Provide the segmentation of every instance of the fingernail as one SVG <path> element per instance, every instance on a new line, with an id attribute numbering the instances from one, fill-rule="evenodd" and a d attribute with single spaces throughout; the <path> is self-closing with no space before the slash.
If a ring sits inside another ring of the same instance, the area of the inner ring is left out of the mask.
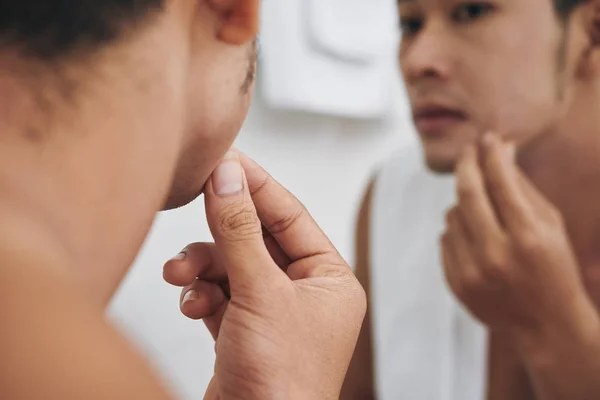
<path id="1" fill-rule="evenodd" d="M 219 165 L 212 174 L 212 182 L 215 193 L 220 196 L 230 195 L 241 192 L 243 188 L 242 177 L 242 169 L 238 154 L 234 152 L 229 151 Z"/>
<path id="2" fill-rule="evenodd" d="M 184 296 L 182 300 L 182 305 L 190 301 L 196 300 L 199 298 L 199 294 L 198 292 L 194 290 L 189 290 Z"/>
<path id="3" fill-rule="evenodd" d="M 176 256 L 171 259 L 175 261 L 180 261 L 185 259 L 186 257 L 187 256 L 185 252 L 180 252 L 180 253 L 176 255 Z"/>

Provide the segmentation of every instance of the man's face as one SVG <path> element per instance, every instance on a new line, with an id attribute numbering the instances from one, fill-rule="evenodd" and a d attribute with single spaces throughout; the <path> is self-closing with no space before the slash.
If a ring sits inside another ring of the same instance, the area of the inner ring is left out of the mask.
<path id="1" fill-rule="evenodd" d="M 493 131 L 519 143 L 527 142 L 553 126 L 567 108 L 564 99 L 564 33 L 550 0 L 492 0 L 476 1 L 454 0 L 398 0 L 403 35 L 399 52 L 400 65 L 413 111 L 415 124 L 423 144 L 426 162 L 431 169 L 438 172 L 451 172 L 463 148 L 487 131 Z"/>
<path id="2" fill-rule="evenodd" d="M 256 42 L 250 42 L 245 46 L 232 45 L 220 40 L 217 34 L 218 24 L 216 12 L 207 2 L 202 2 L 194 24 L 194 31 L 191 40 L 191 57 L 189 61 L 189 75 L 187 87 L 187 110 L 183 148 L 176 170 L 170 194 L 165 208 L 174 208 L 184 205 L 195 199 L 201 192 L 210 175 L 236 138 L 247 115 L 254 87 L 254 79 L 256 64 Z"/>

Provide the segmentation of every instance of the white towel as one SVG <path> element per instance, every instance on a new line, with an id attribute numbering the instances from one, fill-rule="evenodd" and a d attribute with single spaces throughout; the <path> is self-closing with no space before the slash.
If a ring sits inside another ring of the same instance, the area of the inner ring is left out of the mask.
<path id="1" fill-rule="evenodd" d="M 306 16 L 307 30 L 311 45 L 330 54 L 334 57 L 367 65 L 378 62 L 382 55 L 387 54 L 394 51 L 394 41 L 396 34 L 396 10 L 389 6 L 395 3 L 387 0 L 306 0 L 307 8 Z"/>
<path id="2" fill-rule="evenodd" d="M 392 0 L 285 0 L 281 1 L 268 1 L 263 4 L 259 85 L 259 92 L 269 107 L 359 118 L 376 118 L 385 116 L 390 109 L 392 92 L 390 82 L 398 72 L 395 61 L 398 34 L 396 26 L 396 3 Z"/>
<path id="3" fill-rule="evenodd" d="M 395 155 L 382 169 L 378 176 L 371 205 L 370 269 L 371 277 L 370 298 L 377 377 L 377 398 L 381 400 L 480 400 L 485 398 L 487 354 L 487 336 L 485 328 L 464 310 L 448 288 L 441 263 L 439 237 L 445 228 L 444 213 L 456 202 L 454 177 L 435 175 L 425 169 L 420 146 L 411 145 Z"/>

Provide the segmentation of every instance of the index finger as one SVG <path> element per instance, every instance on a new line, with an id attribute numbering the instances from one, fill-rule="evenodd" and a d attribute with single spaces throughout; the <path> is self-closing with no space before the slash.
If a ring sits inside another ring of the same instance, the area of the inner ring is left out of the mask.
<path id="1" fill-rule="evenodd" d="M 525 225 L 532 224 L 531 218 L 534 210 L 523 189 L 522 184 L 517 172 L 517 168 L 513 160 L 509 159 L 506 146 L 501 142 L 500 138 L 493 134 L 486 134 L 483 139 L 482 144 L 483 170 L 485 177 L 489 194 L 495 203 L 499 216 L 505 225 L 507 230 L 513 233 L 518 233 Z"/>
<path id="2" fill-rule="evenodd" d="M 469 239 L 484 246 L 491 240 L 495 240 L 503 234 L 498 220 L 492 205 L 488 197 L 483 176 L 479 165 L 476 148 L 471 144 L 465 150 L 456 168 L 457 194 L 461 216 L 466 228 Z"/>
<path id="3" fill-rule="evenodd" d="M 272 177 L 261 167 L 247 156 L 240 154 L 240 159 L 246 173 L 247 180 L 252 199 L 259 217 L 265 228 L 269 231 L 292 262 L 313 256 L 330 254 L 340 256 L 331 242 L 300 201 Z"/>

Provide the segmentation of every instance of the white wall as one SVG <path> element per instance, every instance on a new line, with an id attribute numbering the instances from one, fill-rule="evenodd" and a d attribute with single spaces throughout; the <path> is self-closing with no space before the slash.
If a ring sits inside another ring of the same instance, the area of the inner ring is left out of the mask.
<path id="1" fill-rule="evenodd" d="M 394 108 L 394 115 L 386 122 L 361 122 L 330 117 L 268 110 L 260 101 L 260 92 L 236 145 L 260 163 L 301 199 L 344 256 L 352 263 L 353 223 L 362 192 L 376 166 L 392 152 L 414 139 L 400 83 L 393 81 L 398 101 Z M 203 205 L 201 200 L 183 209 L 160 215 L 139 259 L 114 302 L 110 314 L 170 382 L 175 392 L 185 399 L 201 399 L 212 372 L 214 358 L 212 341 L 201 321 L 188 321 L 180 314 L 178 307 L 179 289 L 170 287 L 162 281 L 162 264 L 190 242 L 211 240 L 204 218 Z"/>

